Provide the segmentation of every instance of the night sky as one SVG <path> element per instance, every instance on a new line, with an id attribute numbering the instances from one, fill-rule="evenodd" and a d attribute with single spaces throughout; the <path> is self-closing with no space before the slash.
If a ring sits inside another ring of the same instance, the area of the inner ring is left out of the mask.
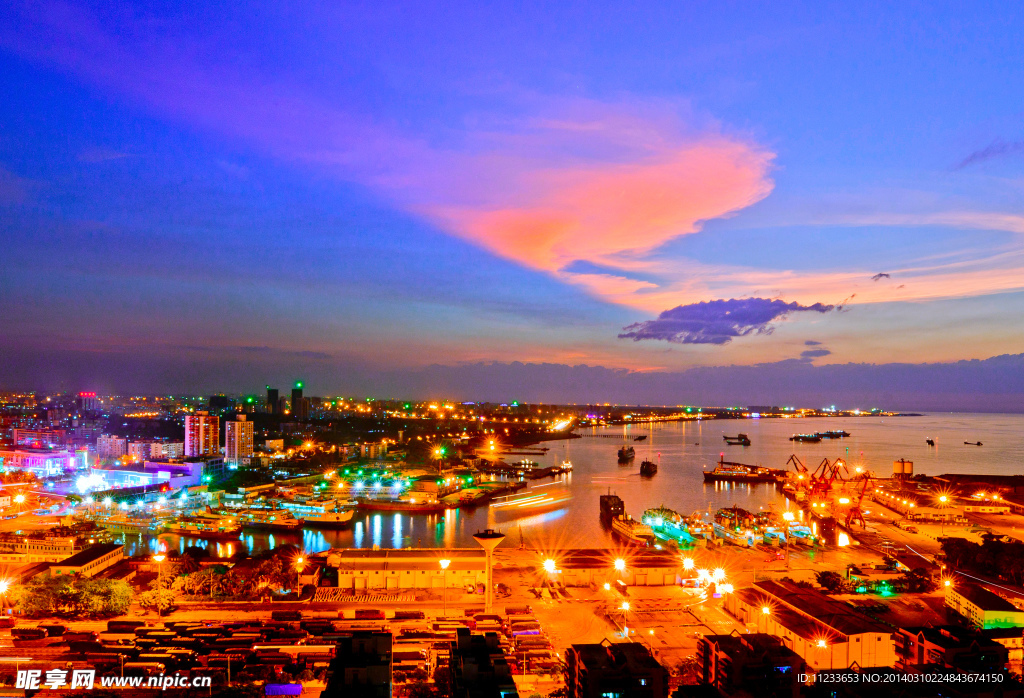
<path id="1" fill-rule="evenodd" d="M 212 3 L 0 3 L 0 359 L 0 388 L 249 392 L 304 376 L 312 394 L 380 390 L 488 399 L 543 381 L 535 400 L 601 399 L 602 391 L 631 402 L 715 400 L 717 384 L 731 400 L 901 398 L 940 380 L 933 404 L 982 408 L 992 399 L 986 380 L 1007 396 L 1000 409 L 1024 409 L 1023 361 L 1009 356 L 1024 352 L 1024 59 L 1024 13 L 1017 4 L 732 3 L 269 3 L 249 1 Z M 622 389 L 623 371 L 672 375 L 672 392 L 639 380 Z M 951 389 L 942 376 L 958 367 L 982 372 Z M 582 377 L 566 366 L 600 367 L 602 378 Z"/>

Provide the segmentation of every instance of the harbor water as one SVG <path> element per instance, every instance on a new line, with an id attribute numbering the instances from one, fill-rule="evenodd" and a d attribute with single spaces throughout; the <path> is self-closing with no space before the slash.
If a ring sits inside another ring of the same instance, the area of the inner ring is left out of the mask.
<path id="1" fill-rule="evenodd" d="M 358 512 L 350 528 L 339 531 L 312 530 L 290 533 L 243 532 L 238 542 L 200 541 L 167 534 L 156 538 L 128 534 L 123 538 L 130 553 L 163 548 L 182 550 L 189 545 L 208 547 L 215 556 L 229 556 L 241 548 L 253 553 L 290 542 L 312 553 L 334 547 L 475 547 L 472 534 L 484 528 L 495 528 L 507 534 L 509 543 L 552 549 L 563 547 L 603 547 L 617 544 L 598 518 L 598 497 L 610 491 L 623 498 L 627 512 L 638 518 L 646 508 L 663 505 L 686 515 L 736 505 L 752 511 L 785 504 L 781 493 L 771 484 L 703 483 L 703 469 L 713 469 L 722 454 L 728 460 L 783 469 L 793 453 L 812 469 L 824 458 L 844 458 L 851 469 L 859 466 L 881 477 L 889 477 L 894 459 L 912 460 L 916 474 L 962 473 L 1011 475 L 1024 473 L 1024 415 L 984 414 L 933 414 L 920 416 L 786 419 L 707 420 L 582 430 L 580 439 L 546 442 L 547 455 L 528 457 L 546 467 L 569 459 L 575 467 L 571 473 L 532 481 L 518 496 L 534 495 L 527 501 L 500 506 L 486 504 L 429 515 L 394 513 Z M 793 434 L 845 429 L 851 436 L 812 444 L 789 441 Z M 625 444 L 635 447 L 636 459 L 626 466 L 617 464 L 616 451 Z M 659 463 L 657 475 L 641 477 L 638 466 L 646 458 Z M 749 435 L 751 446 L 726 445 L 722 436 Z M 982 446 L 967 445 L 963 442 L 982 442 Z M 510 462 L 523 456 L 505 456 Z"/>

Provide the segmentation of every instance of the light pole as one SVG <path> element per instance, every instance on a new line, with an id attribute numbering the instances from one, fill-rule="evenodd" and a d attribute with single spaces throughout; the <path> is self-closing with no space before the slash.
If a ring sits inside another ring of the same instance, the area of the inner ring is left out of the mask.
<path id="1" fill-rule="evenodd" d="M 944 523 L 945 519 L 944 512 L 945 506 L 948 501 L 948 497 L 945 495 L 941 495 L 938 499 L 940 503 L 940 509 L 943 510 L 942 515 L 940 519 L 940 536 L 944 536 Z"/>
<path id="2" fill-rule="evenodd" d="M 9 588 L 9 582 L 6 580 L 0 580 L 0 615 L 2 615 L 4 610 L 4 602 L 6 594 Z"/>
<path id="3" fill-rule="evenodd" d="M 447 590 L 446 579 L 447 570 L 452 561 L 448 559 L 442 559 L 438 561 L 443 573 L 442 593 L 443 607 L 443 616 L 447 618 L 446 605 Z"/>
<path id="4" fill-rule="evenodd" d="M 296 577 L 297 599 L 301 594 L 301 579 L 300 579 L 302 571 L 304 568 L 305 560 L 303 556 L 298 556 L 295 562 L 296 572 Z"/>
<path id="5" fill-rule="evenodd" d="M 630 603 L 627 601 L 623 601 L 620 607 L 623 613 L 623 634 L 626 639 L 629 639 L 629 635 L 627 623 L 627 614 L 630 609 Z"/>
<path id="6" fill-rule="evenodd" d="M 790 528 L 795 518 L 795 514 L 790 511 L 783 512 L 783 518 L 786 523 L 786 532 L 785 536 L 786 540 L 786 549 L 785 553 L 786 561 L 786 568 L 790 569 L 790 553 L 789 549 L 790 535 Z"/>
<path id="7" fill-rule="evenodd" d="M 153 556 L 153 560 L 158 563 L 158 576 L 157 599 L 157 604 L 158 616 L 162 618 L 162 597 L 163 593 L 162 580 L 162 564 L 166 557 L 163 553 L 158 553 Z"/>

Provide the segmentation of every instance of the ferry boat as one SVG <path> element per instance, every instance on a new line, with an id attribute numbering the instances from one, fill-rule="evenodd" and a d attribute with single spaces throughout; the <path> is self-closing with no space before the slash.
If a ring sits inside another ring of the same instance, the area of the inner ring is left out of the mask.
<path id="1" fill-rule="evenodd" d="M 796 442 L 817 443 L 822 440 L 822 436 L 818 434 L 795 434 L 788 440 Z"/>
<path id="2" fill-rule="evenodd" d="M 352 509 L 329 512 L 322 512 L 307 514 L 303 520 L 306 528 L 316 528 L 337 529 L 344 528 L 350 524 L 354 516 L 354 512 Z"/>
<path id="3" fill-rule="evenodd" d="M 642 546 L 646 547 L 654 545 L 655 541 L 654 533 L 651 527 L 633 519 L 627 513 L 613 518 L 611 524 L 613 532 L 630 544 Z"/>
<path id="4" fill-rule="evenodd" d="M 102 528 L 113 532 L 138 534 L 147 533 L 151 533 L 155 531 L 159 522 L 151 518 L 139 518 L 118 514 L 111 516 L 97 519 L 96 522 Z"/>
<path id="5" fill-rule="evenodd" d="M 232 540 L 238 539 L 242 528 L 230 519 L 215 520 L 194 518 L 181 518 L 176 520 L 169 521 L 165 527 L 167 533 L 197 538 Z"/>
<path id="6" fill-rule="evenodd" d="M 655 475 L 658 470 L 658 464 L 652 461 L 644 459 L 640 466 L 640 475 L 649 477 Z"/>
<path id="7" fill-rule="evenodd" d="M 849 437 L 850 433 L 843 430 L 830 430 L 826 431 L 818 432 L 815 435 L 825 439 L 840 438 Z"/>
<path id="8" fill-rule="evenodd" d="M 616 495 L 610 493 L 605 495 L 600 495 L 600 513 L 602 518 L 610 519 L 624 514 L 625 510 L 623 500 Z"/>
<path id="9" fill-rule="evenodd" d="M 717 482 L 721 481 L 757 483 L 776 482 L 785 477 L 785 471 L 759 466 L 724 461 L 724 457 L 721 457 L 714 470 L 710 471 L 705 470 L 703 474 L 705 482 Z"/>
<path id="10" fill-rule="evenodd" d="M 286 509 L 240 508 L 236 510 L 216 512 L 221 514 L 234 517 L 243 528 L 276 531 L 295 531 L 301 529 L 304 521 L 296 518 L 292 512 Z"/>
<path id="11" fill-rule="evenodd" d="M 751 441 L 746 434 L 741 433 L 734 437 L 723 435 L 723 438 L 728 445 L 738 445 L 747 446 L 751 445 Z"/>
<path id="12" fill-rule="evenodd" d="M 619 463 L 626 463 L 632 461 L 635 457 L 635 449 L 631 446 L 624 446 L 618 450 L 618 459 Z"/>
<path id="13" fill-rule="evenodd" d="M 415 499 L 401 500 L 380 500 L 366 499 L 359 502 L 359 508 L 365 510 L 416 513 L 432 513 L 444 511 L 448 507 L 445 503 L 435 499 L 431 500 L 425 499 L 419 500 Z"/>

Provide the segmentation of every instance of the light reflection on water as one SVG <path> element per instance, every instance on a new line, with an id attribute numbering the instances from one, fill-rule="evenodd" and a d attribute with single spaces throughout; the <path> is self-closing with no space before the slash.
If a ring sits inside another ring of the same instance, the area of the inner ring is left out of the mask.
<path id="1" fill-rule="evenodd" d="M 520 494 L 551 494 L 557 501 L 538 508 L 481 506 L 425 515 L 360 512 L 346 530 L 307 530 L 293 533 L 244 531 L 239 542 L 208 542 L 168 535 L 159 538 L 170 549 L 182 550 L 190 544 L 211 545 L 213 554 L 228 556 L 241 547 L 251 552 L 291 543 L 314 553 L 334 547 L 476 547 L 471 535 L 482 528 L 498 528 L 514 540 L 544 546 L 600 547 L 614 544 L 609 532 L 599 524 L 598 495 L 611 491 L 622 497 L 630 514 L 638 517 L 646 508 L 664 505 L 686 515 L 734 505 L 753 510 L 781 503 L 782 497 L 772 486 L 728 483 L 704 484 L 701 470 L 713 467 L 722 452 L 730 460 L 781 468 L 795 451 L 812 469 L 823 457 L 847 459 L 851 466 L 860 465 L 886 477 L 896 457 L 914 460 L 916 471 L 937 474 L 948 472 L 1006 473 L 1024 458 L 1024 415 L 941 415 L 908 418 L 725 420 L 625 427 L 584 432 L 607 435 L 648 435 L 646 441 L 629 441 L 636 449 L 636 461 L 628 466 L 617 465 L 616 450 L 625 442 L 618 438 L 585 438 L 544 444 L 551 448 L 545 456 L 530 456 L 542 465 L 556 465 L 569 458 L 575 467 L 569 475 L 532 481 Z M 845 428 L 852 436 L 847 439 L 810 444 L 789 442 L 790 434 Z M 129 552 L 153 551 L 158 546 L 156 539 L 126 535 Z M 754 443 L 749 447 L 724 447 L 722 435 L 746 432 Z M 639 477 L 639 462 L 645 458 L 661 461 L 658 474 L 651 478 Z M 984 441 L 984 447 L 964 447 L 962 441 Z M 924 442 L 929 437 L 937 439 L 938 448 L 929 448 Z"/>

